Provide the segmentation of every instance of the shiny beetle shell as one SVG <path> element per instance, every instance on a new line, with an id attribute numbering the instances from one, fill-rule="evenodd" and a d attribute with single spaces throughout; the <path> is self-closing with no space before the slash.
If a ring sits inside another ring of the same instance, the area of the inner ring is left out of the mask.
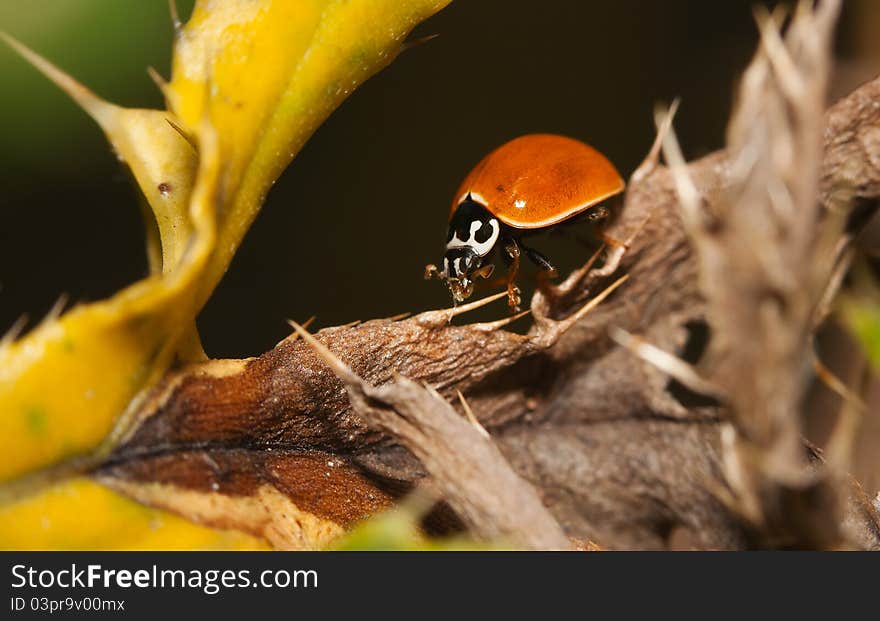
<path id="1" fill-rule="evenodd" d="M 463 182 L 455 196 L 450 215 L 450 219 L 460 204 L 468 198 L 482 205 L 503 223 L 516 229 L 535 229 L 548 227 L 568 219 L 623 191 L 625 183 L 619 173 L 607 158 L 590 146 L 572 138 L 550 134 L 530 134 L 513 139 L 493 151 L 480 161 Z"/>

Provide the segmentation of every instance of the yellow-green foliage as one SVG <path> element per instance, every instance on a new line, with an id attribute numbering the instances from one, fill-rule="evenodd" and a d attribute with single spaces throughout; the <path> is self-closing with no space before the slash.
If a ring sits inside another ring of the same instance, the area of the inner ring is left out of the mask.
<path id="1" fill-rule="evenodd" d="M 871 364 L 875 370 L 880 371 L 880 290 L 873 289 L 871 294 L 861 296 L 857 298 L 845 298 L 842 304 L 842 312 L 844 319 L 852 332 L 861 345 Z"/>
<path id="2" fill-rule="evenodd" d="M 77 478 L 58 485 L 42 489 L 39 493 L 5 505 L 0 505 L 0 549 L 35 550 L 218 550 L 259 549 L 267 547 L 262 541 L 236 531 L 220 531 L 197 525 L 173 514 L 141 505 L 87 479 Z"/>
<path id="3" fill-rule="evenodd" d="M 409 502 L 383 512 L 368 519 L 356 526 L 333 546 L 334 550 L 364 551 L 375 550 L 390 551 L 438 551 L 497 550 L 512 549 L 499 544 L 489 545 L 460 537 L 443 539 L 429 538 L 422 533 L 419 524 L 426 508 L 419 502 Z"/>
<path id="4" fill-rule="evenodd" d="M 168 111 L 127 109 L 105 102 L 45 60 L 14 41 L 6 41 L 70 95 L 101 126 L 120 158 L 128 165 L 153 212 L 149 230 L 158 230 L 158 239 L 148 237 L 154 273 L 106 300 L 77 306 L 60 317 L 48 319 L 20 339 L 0 345 L 0 485 L 112 444 L 137 396 L 166 371 L 176 358 L 192 359 L 202 355 L 193 321 L 221 278 L 272 184 L 324 119 L 362 82 L 393 60 L 412 27 L 447 4 L 450 0 L 200 0 L 175 43 L 171 81 L 164 87 Z M 59 502 L 84 521 L 107 525 L 103 502 L 90 509 L 78 481 L 46 493 L 36 505 L 18 504 L 20 515 L 6 507 L 0 525 L 7 537 L 11 520 L 24 520 L 34 510 L 61 516 Z M 54 539 L 34 541 L 36 547 L 57 545 Z M 13 539 L 3 538 L 1 547 L 15 547 Z"/>

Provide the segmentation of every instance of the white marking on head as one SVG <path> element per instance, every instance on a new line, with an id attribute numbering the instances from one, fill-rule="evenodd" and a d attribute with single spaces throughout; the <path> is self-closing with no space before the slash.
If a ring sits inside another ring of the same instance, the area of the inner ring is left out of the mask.
<path id="1" fill-rule="evenodd" d="M 515 207 L 519 209 L 523 209 L 526 205 L 526 201 L 522 199 L 517 199 L 514 203 Z"/>
<path id="2" fill-rule="evenodd" d="M 450 277 L 449 268 L 449 262 L 448 258 L 444 257 L 443 264 L 443 273 L 447 278 Z"/>
<path id="3" fill-rule="evenodd" d="M 460 263 L 461 259 L 462 258 L 458 257 L 454 259 L 453 264 L 456 275 L 456 276 L 460 276 L 462 273 L 460 267 Z"/>
<path id="4" fill-rule="evenodd" d="M 480 220 L 475 220 L 470 223 L 470 230 L 468 238 L 465 240 L 459 239 L 457 231 L 447 245 L 447 249 L 453 249 L 466 247 L 471 249 L 480 257 L 487 255 L 493 248 L 500 234 L 500 227 L 498 221 L 493 218 L 487 224 L 491 227 L 491 232 L 487 240 L 481 243 L 476 241 L 476 233 L 482 228 L 483 224 Z"/>
<path id="5" fill-rule="evenodd" d="M 477 255 L 481 257 L 485 256 L 491 251 L 498 239 L 500 232 L 499 221 L 493 218 L 488 223 L 491 229 L 491 233 L 486 241 L 481 243 L 476 242 L 475 235 L 476 231 L 472 229 L 472 239 L 474 240 L 472 246 Z"/>

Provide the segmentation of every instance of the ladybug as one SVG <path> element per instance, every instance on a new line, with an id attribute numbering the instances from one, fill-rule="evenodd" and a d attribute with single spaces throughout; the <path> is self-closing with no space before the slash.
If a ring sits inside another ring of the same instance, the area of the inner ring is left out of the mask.
<path id="1" fill-rule="evenodd" d="M 488 262 L 497 247 L 507 265 L 508 302 L 512 310 L 516 311 L 520 302 L 519 291 L 515 284 L 521 252 L 548 275 L 555 275 L 555 270 L 546 256 L 523 243 L 523 237 L 544 231 L 582 214 L 594 217 L 603 217 L 607 212 L 599 203 L 623 191 L 625 184 L 618 171 L 604 155 L 583 142 L 564 136 L 549 134 L 529 134 L 514 139 L 487 154 L 466 177 L 456 193 L 452 205 L 442 270 L 433 265 L 426 266 L 425 279 L 436 277 L 445 281 L 456 303 L 464 301 L 472 294 L 476 277 L 489 278 L 495 267 Z"/>

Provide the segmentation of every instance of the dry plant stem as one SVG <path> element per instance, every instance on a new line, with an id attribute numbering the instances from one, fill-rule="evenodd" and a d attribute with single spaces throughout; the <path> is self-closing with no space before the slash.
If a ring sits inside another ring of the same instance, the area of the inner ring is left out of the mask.
<path id="1" fill-rule="evenodd" d="M 506 541 L 528 549 L 569 549 L 571 545 L 557 522 L 541 503 L 534 489 L 514 472 L 483 429 L 459 414 L 436 392 L 402 376 L 378 388 L 363 381 L 325 347 L 299 326 L 294 324 L 295 330 L 301 335 L 345 384 L 354 409 L 370 425 L 399 439 L 424 465 L 434 486 L 462 519 L 474 535 L 491 542 Z"/>
<path id="2" fill-rule="evenodd" d="M 560 334 L 553 317 L 569 317 L 608 282 L 587 269 L 568 280 L 564 290 L 551 298 L 536 295 L 531 308 L 539 310 L 532 335 L 448 325 L 452 315 L 468 310 L 433 311 L 399 321 L 379 320 L 321 330 L 315 336 L 360 377 L 376 386 L 390 382 L 396 373 L 431 384 L 449 401 L 460 389 L 515 471 L 538 489 L 541 497 L 569 536 L 596 540 L 604 547 L 664 548 L 672 532 L 683 534 L 689 546 L 739 548 L 755 545 L 754 528 L 717 498 L 726 487 L 716 409 L 673 390 L 668 375 L 613 343 L 607 329 L 617 327 L 669 353 L 682 350 L 693 324 L 705 320 L 705 298 L 698 285 L 698 266 L 681 219 L 673 176 L 659 165 L 638 183 L 631 183 L 621 213 L 608 229 L 619 240 L 635 236 L 618 269 L 630 278 L 593 311 Z M 269 484 L 308 513 L 344 526 L 369 514 L 425 477 L 425 467 L 390 434 L 371 429 L 351 408 L 345 387 L 303 341 L 291 337 L 257 359 L 202 363 L 171 374 L 145 401 L 137 425 L 98 472 L 103 480 L 144 500 L 191 516 L 188 502 L 175 502 L 176 491 L 190 491 L 239 503 Z M 877 208 L 880 191 L 880 81 L 875 79 L 826 112 L 820 195 L 823 210 L 848 214 L 861 210 L 850 231 Z M 687 169 L 708 214 L 728 195 L 732 170 L 724 152 L 690 164 Z M 880 537 L 870 528 L 869 501 L 847 505 L 856 516 L 852 540 L 863 547 L 880 547 Z M 230 526 L 227 512 L 222 515 L 200 514 L 200 522 Z M 695 367 L 706 378 L 705 360 Z M 330 459 L 339 467 L 325 469 Z M 247 521 L 233 524 L 247 530 Z"/>
<path id="3" fill-rule="evenodd" d="M 714 331 L 705 362 L 709 381 L 728 395 L 726 413 L 732 423 L 725 445 L 726 478 L 736 496 L 731 507 L 742 512 L 770 546 L 828 547 L 844 544 L 846 538 L 841 528 L 837 474 L 827 467 L 818 472 L 810 467 L 802 441 L 801 403 L 806 387 L 805 364 L 811 359 L 814 318 L 834 274 L 844 220 L 821 212 L 818 178 L 822 159 L 823 108 L 830 63 L 830 41 L 840 2 L 825 0 L 814 11 L 801 4 L 783 40 L 771 15 L 758 15 L 762 45 L 745 74 L 728 132 L 729 187 L 711 212 L 702 208 L 671 136 L 666 144 L 699 266 L 701 290 L 707 299 L 707 318 Z"/>
<path id="4" fill-rule="evenodd" d="M 811 462 L 800 438 L 800 411 L 816 309 L 840 282 L 832 277 L 836 258 L 880 205 L 880 79 L 867 84 L 820 115 L 833 3 L 822 2 L 815 13 L 802 7 L 783 41 L 762 25 L 763 46 L 746 76 L 730 131 L 730 149 L 670 170 L 649 159 L 630 183 L 622 208 L 605 233 L 628 244 L 611 270 L 584 269 L 532 299 L 533 328 L 527 336 L 508 332 L 499 324 L 451 326 L 449 320 L 476 305 L 324 329 L 313 336 L 352 372 L 343 383 L 308 343 L 292 336 L 256 359 L 206 362 L 173 372 L 144 399 L 137 421 L 95 476 L 146 503 L 165 507 L 205 523 L 264 533 L 267 527 L 233 508 L 284 501 L 305 535 L 276 539 L 286 546 L 301 545 L 310 535 L 336 532 L 392 502 L 431 474 L 462 519 L 483 536 L 521 531 L 496 512 L 509 501 L 479 507 L 479 481 L 451 476 L 472 464 L 505 463 L 534 490 L 568 537 L 594 540 L 606 548 L 664 548 L 671 542 L 698 548 L 880 546 L 879 522 L 871 501 L 834 468 Z M 555 545 L 559 536 L 533 503 L 522 520 L 545 525 L 522 545 Z M 709 351 L 683 368 L 669 360 L 697 342 L 708 323 Z M 493 441 L 489 443 L 461 412 L 452 424 L 451 406 L 460 391 Z M 647 360 L 611 339 L 611 333 L 634 345 L 649 344 Z M 435 429 L 461 425 L 462 445 Z M 702 386 L 725 396 L 724 407 L 699 393 Z M 603 291 L 605 299 L 586 314 L 577 312 Z M 686 180 L 693 200 L 680 200 L 679 188 Z M 421 387 L 435 386 L 443 404 Z M 271 521 L 281 514 L 276 509 L 261 514 Z"/>

